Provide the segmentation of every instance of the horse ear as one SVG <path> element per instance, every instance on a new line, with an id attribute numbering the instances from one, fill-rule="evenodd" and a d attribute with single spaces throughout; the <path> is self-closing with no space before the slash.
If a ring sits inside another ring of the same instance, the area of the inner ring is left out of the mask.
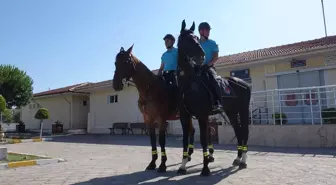
<path id="1" fill-rule="evenodd" d="M 191 27 L 190 26 L 190 30 L 194 32 L 195 28 L 195 22 L 193 20 L 193 23 Z"/>
<path id="2" fill-rule="evenodd" d="M 186 24 L 184 19 L 182 22 L 181 31 L 181 32 L 185 30 Z"/>
<path id="3" fill-rule="evenodd" d="M 125 51 L 123 47 L 121 47 L 120 50 L 120 52 L 124 52 Z"/>
<path id="4" fill-rule="evenodd" d="M 132 45 L 127 51 L 127 53 L 131 54 L 132 52 L 132 51 L 134 44 L 132 44 Z"/>

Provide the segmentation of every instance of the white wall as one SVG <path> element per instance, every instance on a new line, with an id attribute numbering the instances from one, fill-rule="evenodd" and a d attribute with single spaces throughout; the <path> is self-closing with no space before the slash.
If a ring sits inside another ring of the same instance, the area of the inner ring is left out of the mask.
<path id="1" fill-rule="evenodd" d="M 143 122 L 143 118 L 138 108 L 137 102 L 138 100 L 138 93 L 135 87 L 132 86 L 124 88 L 124 90 L 119 92 L 115 92 L 112 88 L 105 90 L 98 91 L 91 93 L 90 98 L 90 107 L 88 133 L 109 133 L 108 128 L 111 128 L 113 123 L 118 122 Z M 109 95 L 115 95 L 118 94 L 118 102 L 116 103 L 109 104 L 107 100 Z"/>

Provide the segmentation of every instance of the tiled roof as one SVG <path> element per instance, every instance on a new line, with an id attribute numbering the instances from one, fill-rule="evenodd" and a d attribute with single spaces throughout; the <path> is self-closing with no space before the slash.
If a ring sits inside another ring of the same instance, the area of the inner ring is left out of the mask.
<path id="1" fill-rule="evenodd" d="M 86 83 L 82 83 L 69 86 L 55 89 L 50 90 L 46 91 L 33 94 L 33 97 L 37 97 L 49 95 L 60 94 L 60 93 L 73 92 L 75 88 L 76 88 L 87 85 L 87 84 L 91 84 L 87 82 Z"/>
<path id="2" fill-rule="evenodd" d="M 336 35 L 330 36 L 317 39 L 300 42 L 284 45 L 267 48 L 250 51 L 229 55 L 220 57 L 216 63 L 216 65 L 228 65 L 254 61 L 259 59 L 260 60 L 266 58 L 271 58 L 289 55 L 294 54 L 301 52 L 305 52 L 310 51 L 316 49 L 320 49 L 327 46 L 336 47 Z M 93 87 L 106 86 L 112 85 L 112 80 L 101 81 L 103 82 L 92 83 L 77 89 L 84 89 Z M 157 74 L 158 69 L 152 71 Z"/>
<path id="3" fill-rule="evenodd" d="M 336 46 L 336 35 L 332 36 L 330 36 L 317 39 L 300 42 L 284 45 L 273 47 L 256 50 L 235 54 L 219 57 L 218 62 L 217 60 L 216 65 L 227 65 L 241 63 L 245 62 L 249 62 L 253 60 L 258 60 L 258 59 L 278 57 L 301 52 L 306 52 L 311 50 L 323 48 L 329 46 Z"/>

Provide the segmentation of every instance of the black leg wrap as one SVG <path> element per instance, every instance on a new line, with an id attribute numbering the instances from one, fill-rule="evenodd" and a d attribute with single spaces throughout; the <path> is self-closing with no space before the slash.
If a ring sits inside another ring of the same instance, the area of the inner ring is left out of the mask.
<path id="1" fill-rule="evenodd" d="M 156 161 L 158 158 L 157 152 L 156 151 L 152 151 L 153 155 L 152 153 L 152 160 L 148 166 L 147 166 L 146 170 L 155 170 L 156 166 Z"/>
<path id="2" fill-rule="evenodd" d="M 167 157 L 166 155 L 164 156 L 162 156 L 161 161 L 161 163 L 159 167 L 158 172 L 162 172 L 160 173 L 165 172 L 166 172 L 166 167 L 167 169 L 166 165 Z"/>

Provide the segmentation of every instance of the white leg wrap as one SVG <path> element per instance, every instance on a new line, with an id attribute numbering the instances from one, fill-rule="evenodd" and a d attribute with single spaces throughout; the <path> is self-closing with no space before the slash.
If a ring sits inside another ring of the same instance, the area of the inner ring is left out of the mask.
<path id="1" fill-rule="evenodd" d="M 180 167 L 180 169 L 186 169 L 186 165 L 188 161 L 188 158 L 184 158 L 186 159 L 182 159 L 182 163 Z"/>
<path id="2" fill-rule="evenodd" d="M 242 158 L 241 162 L 246 163 L 247 156 L 245 152 L 242 154 Z"/>

